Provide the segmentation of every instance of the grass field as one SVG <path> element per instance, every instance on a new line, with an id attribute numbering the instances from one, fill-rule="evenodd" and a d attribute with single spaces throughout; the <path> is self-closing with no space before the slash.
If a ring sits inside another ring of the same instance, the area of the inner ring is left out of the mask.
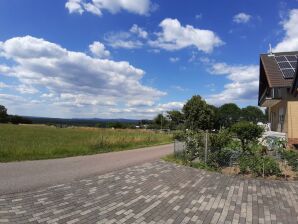
<path id="1" fill-rule="evenodd" d="M 94 154 L 106 152 L 126 150 L 142 147 L 170 143 L 172 140 L 172 135 L 161 133 L 156 133 L 151 131 L 137 130 L 120 130 L 89 128 L 58 128 L 46 126 L 20 125 L 0 124 L 0 162 L 43 159 L 67 157 L 72 156 Z"/>

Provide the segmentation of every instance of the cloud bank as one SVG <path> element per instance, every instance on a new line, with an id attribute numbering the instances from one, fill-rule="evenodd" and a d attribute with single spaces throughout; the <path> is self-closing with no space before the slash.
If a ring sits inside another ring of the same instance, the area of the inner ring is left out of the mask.
<path id="1" fill-rule="evenodd" d="M 298 51 L 298 9 L 292 9 L 294 10 L 290 10 L 289 13 L 288 17 L 283 21 L 281 23 L 283 27 L 285 34 L 281 42 L 280 42 L 275 46 L 273 50 L 274 52 L 293 51 Z"/>
<path id="2" fill-rule="evenodd" d="M 30 99 L 35 99 L 34 103 L 39 104 L 46 107 L 57 106 L 64 108 L 69 108 L 69 111 L 79 108 L 86 110 L 90 109 L 94 110 L 95 115 L 101 109 L 106 112 L 115 109 L 119 110 L 126 105 L 133 106 L 141 106 L 136 102 L 150 102 L 142 106 L 150 105 L 161 107 L 154 103 L 166 93 L 157 89 L 141 84 L 141 80 L 145 73 L 142 69 L 137 68 L 125 61 L 116 61 L 90 56 L 81 52 L 70 51 L 57 44 L 42 39 L 29 36 L 15 37 L 0 43 L 0 56 L 8 62 L 0 65 L 0 73 L 11 78 L 17 79 L 19 83 L 18 91 L 23 94 L 36 94 Z M 109 56 L 107 52 L 99 42 L 95 42 L 90 45 L 90 50 L 97 56 Z M 5 83 L 2 83 L 1 88 L 7 87 Z M 18 96 L 20 99 L 26 96 Z M 31 100 L 25 100 L 28 104 Z M 7 93 L 4 97 L 8 98 Z"/>
<path id="3" fill-rule="evenodd" d="M 64 6 L 68 9 L 69 13 L 75 13 L 82 14 L 86 12 L 99 16 L 103 16 L 103 11 L 107 11 L 113 14 L 115 14 L 121 11 L 125 11 L 136 14 L 143 15 L 147 15 L 150 11 L 150 10 L 155 8 L 155 6 L 149 1 L 151 0 L 139 0 L 135 1 L 127 0 L 68 0 Z"/>

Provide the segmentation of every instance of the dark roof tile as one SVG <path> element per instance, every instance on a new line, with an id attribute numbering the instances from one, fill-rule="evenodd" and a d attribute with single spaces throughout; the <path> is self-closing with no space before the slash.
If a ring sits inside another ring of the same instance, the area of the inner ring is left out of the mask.
<path id="1" fill-rule="evenodd" d="M 269 54 L 260 54 L 261 62 L 263 65 L 268 82 L 270 87 L 292 87 L 294 79 L 285 79 L 278 66 L 274 56 L 270 56 Z M 293 51 L 295 52 L 284 52 L 274 53 L 275 56 L 290 55 L 298 55 L 298 51 Z"/>

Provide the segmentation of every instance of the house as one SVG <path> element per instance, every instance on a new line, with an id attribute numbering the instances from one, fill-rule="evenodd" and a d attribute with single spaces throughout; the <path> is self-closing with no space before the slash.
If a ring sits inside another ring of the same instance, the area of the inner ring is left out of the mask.
<path id="1" fill-rule="evenodd" d="M 258 106 L 265 107 L 268 109 L 269 122 L 271 123 L 271 130 L 273 131 L 286 133 L 289 145 L 294 146 L 298 146 L 298 73 L 297 69 L 298 51 L 293 52 L 286 52 L 262 54 L 260 56 L 260 65 L 259 88 Z"/>

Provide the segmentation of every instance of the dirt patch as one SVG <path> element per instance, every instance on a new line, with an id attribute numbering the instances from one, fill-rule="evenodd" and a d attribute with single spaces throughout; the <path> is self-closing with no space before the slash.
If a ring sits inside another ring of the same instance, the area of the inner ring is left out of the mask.
<path id="1" fill-rule="evenodd" d="M 293 171 L 291 167 L 284 163 L 280 162 L 280 167 L 284 176 L 284 179 L 291 180 L 298 180 L 297 173 L 298 172 Z"/>
<path id="2" fill-rule="evenodd" d="M 238 166 L 234 166 L 232 167 L 226 167 L 221 170 L 221 173 L 227 175 L 235 175 L 239 174 L 240 170 Z"/>
<path id="3" fill-rule="evenodd" d="M 264 179 L 273 180 L 290 180 L 288 181 L 296 180 L 297 182 L 298 178 L 297 172 L 293 171 L 290 166 L 287 165 L 281 162 L 279 163 L 282 171 L 282 176 L 272 176 L 264 177 Z M 225 175 L 236 175 L 241 176 L 245 178 L 257 178 L 250 174 L 241 174 L 238 166 L 234 166 L 232 167 L 226 167 L 222 169 L 221 168 L 221 173 Z M 260 177 L 258 178 L 263 178 L 261 177 Z"/>

